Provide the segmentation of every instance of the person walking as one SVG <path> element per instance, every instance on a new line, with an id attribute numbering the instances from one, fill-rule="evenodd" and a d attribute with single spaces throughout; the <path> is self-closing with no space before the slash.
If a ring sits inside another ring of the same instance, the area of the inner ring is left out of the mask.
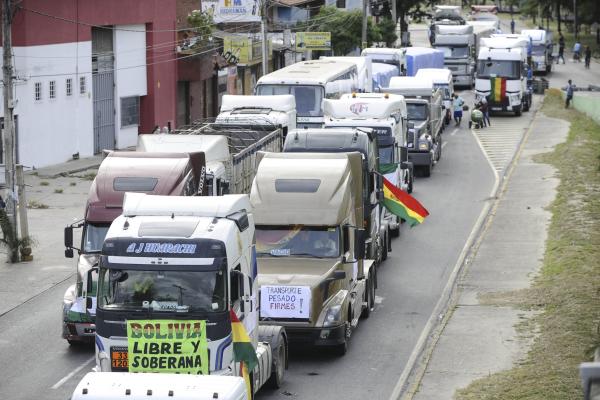
<path id="1" fill-rule="evenodd" d="M 559 62 L 562 58 L 563 64 L 565 64 L 564 54 L 565 44 L 565 40 L 563 35 L 561 34 L 563 33 L 558 33 L 560 34 L 559 43 L 559 51 L 557 60 L 557 64 L 559 64 Z"/>
<path id="2" fill-rule="evenodd" d="M 581 43 L 577 40 L 574 45 L 573 50 L 573 55 L 575 61 L 580 62 L 581 54 Z"/>
<path id="3" fill-rule="evenodd" d="M 483 126 L 486 127 L 491 126 L 489 115 L 489 107 L 486 95 L 481 98 L 479 110 L 483 113 Z"/>
<path id="4" fill-rule="evenodd" d="M 566 90 L 566 99 L 565 108 L 569 108 L 570 103 L 573 98 L 573 94 L 574 88 L 572 84 L 572 80 L 568 80 L 568 84 Z"/>
<path id="5" fill-rule="evenodd" d="M 459 96 L 455 93 L 454 96 L 453 104 L 454 112 L 454 119 L 456 123 L 457 126 L 459 126 L 462 120 L 464 100 Z"/>
<path id="6" fill-rule="evenodd" d="M 590 68 L 591 54 L 591 50 L 589 46 L 589 45 L 585 47 L 584 57 L 585 55 L 585 68 L 588 69 Z"/>
<path id="7" fill-rule="evenodd" d="M 515 32 L 515 23 L 514 19 L 511 19 L 510 25 L 511 29 L 511 34 L 514 34 Z"/>

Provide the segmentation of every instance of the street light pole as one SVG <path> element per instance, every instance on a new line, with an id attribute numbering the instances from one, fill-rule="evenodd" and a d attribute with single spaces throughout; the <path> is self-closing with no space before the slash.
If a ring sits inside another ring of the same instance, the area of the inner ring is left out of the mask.
<path id="1" fill-rule="evenodd" d="M 262 3 L 261 29 L 262 47 L 262 76 L 266 75 L 268 72 L 268 45 L 267 22 L 267 0 L 263 0 Z"/>
<path id="2" fill-rule="evenodd" d="M 3 85 L 4 107 L 4 127 L 3 131 L 4 155 L 6 186 L 8 189 L 8 194 L 5 202 L 12 227 L 14 237 L 17 238 L 17 212 L 15 182 L 14 137 L 15 133 L 14 126 L 13 74 L 12 43 L 11 33 L 12 15 L 11 0 L 3 0 Z"/>

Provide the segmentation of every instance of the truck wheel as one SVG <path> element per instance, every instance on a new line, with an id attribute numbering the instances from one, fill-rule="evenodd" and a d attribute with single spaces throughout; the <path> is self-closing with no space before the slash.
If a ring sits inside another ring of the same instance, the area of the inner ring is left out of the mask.
<path id="1" fill-rule="evenodd" d="M 277 350 L 277 355 L 273 360 L 272 373 L 268 382 L 270 387 L 276 389 L 280 388 L 283 384 L 287 362 L 287 353 L 285 344 L 285 340 L 281 334 L 280 336 L 280 344 Z"/>
<path id="2" fill-rule="evenodd" d="M 442 153 L 442 138 L 441 134 L 438 138 L 438 148 L 436 161 L 438 161 L 441 159 Z"/>
<path id="3" fill-rule="evenodd" d="M 384 261 L 387 259 L 387 254 L 389 250 L 388 245 L 388 234 L 390 233 L 386 233 L 386 235 L 383 239 L 382 241 L 383 243 L 382 245 L 381 260 Z"/>
<path id="4" fill-rule="evenodd" d="M 520 116 L 522 115 L 522 105 L 518 107 L 515 111 L 515 116 L 519 117 Z"/>
<path id="5" fill-rule="evenodd" d="M 431 173 L 432 165 L 430 164 L 431 165 L 424 166 L 423 169 L 423 176 L 426 177 L 430 177 Z"/>
<path id="6" fill-rule="evenodd" d="M 414 174 L 414 170 L 412 167 L 410 170 L 408 188 L 408 192 L 410 195 L 413 191 Z"/>
<path id="7" fill-rule="evenodd" d="M 345 331 L 344 336 L 345 334 L 344 342 L 335 346 L 334 349 L 335 354 L 339 356 L 344 356 L 347 352 L 349 348 L 349 337 L 348 332 L 350 328 L 350 324 L 347 320 L 345 323 Z"/>
<path id="8" fill-rule="evenodd" d="M 366 294 L 366 302 L 367 304 L 366 308 L 362 310 L 361 317 L 365 319 L 368 319 L 371 313 L 374 308 L 375 294 L 375 286 L 372 274 L 370 275 L 368 281 L 365 296 Z"/>

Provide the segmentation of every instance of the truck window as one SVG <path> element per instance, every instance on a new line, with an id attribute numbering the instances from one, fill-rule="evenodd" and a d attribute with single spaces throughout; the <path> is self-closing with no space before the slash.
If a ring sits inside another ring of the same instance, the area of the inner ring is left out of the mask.
<path id="1" fill-rule="evenodd" d="M 323 116 L 321 106 L 324 95 L 324 90 L 322 86 L 302 85 L 263 85 L 257 85 L 257 95 L 279 95 L 290 94 L 294 96 L 296 102 L 297 116 L 301 117 L 316 116 Z"/>
<path id="2" fill-rule="evenodd" d="M 435 46 L 436 50 L 441 50 L 444 54 L 444 58 L 468 58 L 470 54 L 469 47 L 465 46 L 456 47 L 444 46 Z"/>
<path id="3" fill-rule="evenodd" d="M 546 49 L 547 49 L 545 45 L 534 45 L 532 49 L 532 55 L 537 55 L 541 56 L 545 55 Z"/>
<path id="4" fill-rule="evenodd" d="M 100 252 L 102 249 L 103 243 L 111 223 L 86 223 L 84 228 L 83 235 L 83 252 L 86 253 Z"/>
<path id="5" fill-rule="evenodd" d="M 478 60 L 478 78 L 489 78 L 493 76 L 502 77 L 510 79 L 520 79 L 521 67 L 521 61 L 499 60 Z"/>
<path id="6" fill-rule="evenodd" d="M 383 164 L 387 164 L 394 163 L 394 146 L 389 146 L 381 147 L 380 145 L 379 150 L 379 159 L 380 165 Z"/>
<path id="7" fill-rule="evenodd" d="M 116 177 L 113 181 L 113 189 L 116 191 L 144 192 L 148 192 L 153 191 L 156 186 L 158 182 L 158 178 L 152 177 Z"/>
<path id="8" fill-rule="evenodd" d="M 407 108 L 408 120 L 426 120 L 427 118 L 427 104 L 414 104 L 408 103 Z"/>
<path id="9" fill-rule="evenodd" d="M 304 257 L 327 258 L 338 257 L 340 254 L 340 237 L 341 233 L 339 227 L 294 225 L 274 226 L 256 226 L 256 242 L 257 254 L 261 256 L 284 257 Z"/>
<path id="10" fill-rule="evenodd" d="M 243 288 L 240 288 L 239 283 L 238 275 L 232 271 L 230 275 L 230 301 L 232 306 L 237 302 L 239 302 L 242 296 Z M 240 272 L 241 270 L 239 263 L 234 269 L 234 271 Z"/>
<path id="11" fill-rule="evenodd" d="M 225 295 L 226 291 L 224 275 L 224 271 L 199 271 L 177 270 L 177 265 L 170 265 L 168 271 L 128 269 L 115 269 L 101 268 L 99 277 L 100 285 L 99 307 L 112 310 L 123 310 L 140 309 L 147 300 L 152 311 L 171 312 L 178 310 L 208 312 L 220 312 L 225 311 L 226 307 Z"/>

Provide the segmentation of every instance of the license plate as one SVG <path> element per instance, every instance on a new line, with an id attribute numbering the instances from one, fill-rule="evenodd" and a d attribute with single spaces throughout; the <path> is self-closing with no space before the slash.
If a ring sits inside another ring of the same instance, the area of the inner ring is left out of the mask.
<path id="1" fill-rule="evenodd" d="M 111 347 L 111 366 L 113 371 L 128 371 L 128 355 L 127 348 L 115 347 Z"/>

